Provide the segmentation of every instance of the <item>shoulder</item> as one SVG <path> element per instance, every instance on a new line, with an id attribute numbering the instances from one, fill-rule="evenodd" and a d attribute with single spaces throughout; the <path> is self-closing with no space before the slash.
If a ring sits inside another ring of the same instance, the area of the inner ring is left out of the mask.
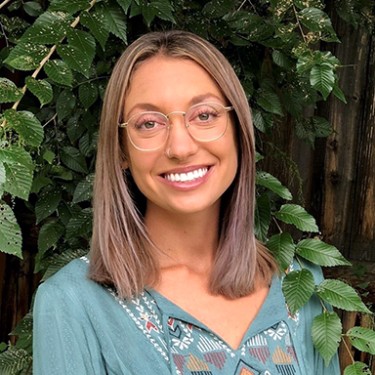
<path id="1" fill-rule="evenodd" d="M 71 301 L 80 302 L 89 296 L 105 293 L 105 289 L 100 285 L 88 278 L 88 265 L 87 258 L 83 257 L 72 261 L 62 268 L 52 276 L 50 277 L 39 286 L 36 295 L 36 303 L 40 303 L 42 301 L 48 301 L 48 303 L 52 303 L 55 301 L 63 301 L 67 304 Z"/>

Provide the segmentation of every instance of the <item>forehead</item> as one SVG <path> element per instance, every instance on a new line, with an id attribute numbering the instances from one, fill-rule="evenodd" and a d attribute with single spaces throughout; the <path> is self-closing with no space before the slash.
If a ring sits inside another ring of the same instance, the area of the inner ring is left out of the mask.
<path id="1" fill-rule="evenodd" d="M 127 92 L 125 100 L 125 111 L 131 110 L 131 107 L 141 102 L 150 103 L 161 107 L 170 105 L 185 105 L 192 97 L 211 95 L 224 102 L 225 98 L 216 82 L 206 70 L 193 60 L 182 58 L 169 57 L 161 55 L 157 55 L 146 60 L 139 64 L 133 73 Z"/>

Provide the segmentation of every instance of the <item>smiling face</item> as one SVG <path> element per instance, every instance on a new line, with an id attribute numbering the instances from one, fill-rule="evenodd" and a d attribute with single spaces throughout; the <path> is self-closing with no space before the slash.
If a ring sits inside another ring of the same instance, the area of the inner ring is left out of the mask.
<path id="1" fill-rule="evenodd" d="M 196 63 L 190 60 L 157 55 L 141 63 L 134 72 L 125 101 L 124 115 L 125 121 L 143 111 L 156 111 L 166 114 L 171 113 L 170 118 L 171 128 L 167 139 L 161 147 L 155 150 L 145 152 L 134 147 L 127 137 L 123 137 L 127 154 L 127 163 L 136 184 L 147 200 L 146 215 L 162 210 L 177 214 L 188 214 L 212 210 L 218 211 L 221 196 L 232 183 L 237 171 L 237 154 L 234 125 L 230 115 L 225 115 L 228 119 L 228 126 L 223 136 L 211 142 L 200 142 L 191 137 L 185 125 L 184 116 L 178 111 L 185 112 L 192 106 L 203 102 L 216 103 L 226 106 L 228 104 L 216 83 L 206 71 Z"/>

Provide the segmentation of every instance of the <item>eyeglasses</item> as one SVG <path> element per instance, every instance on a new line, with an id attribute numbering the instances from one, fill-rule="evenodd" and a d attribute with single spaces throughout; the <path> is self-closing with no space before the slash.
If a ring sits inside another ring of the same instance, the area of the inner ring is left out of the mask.
<path id="1" fill-rule="evenodd" d="M 225 134 L 228 123 L 228 112 L 234 109 L 232 106 L 223 106 L 222 104 L 213 102 L 207 102 L 194 105 L 185 112 L 181 111 L 175 111 L 165 114 L 154 111 L 147 111 L 135 114 L 129 118 L 128 122 L 120 123 L 118 126 L 127 129 L 129 139 L 133 146 L 139 150 L 144 151 L 153 151 L 159 149 L 164 144 L 168 137 L 170 129 L 172 126 L 170 119 L 171 115 L 175 114 L 179 114 L 183 116 L 185 121 L 185 126 L 191 137 L 200 142 L 209 142 L 217 140 Z"/>

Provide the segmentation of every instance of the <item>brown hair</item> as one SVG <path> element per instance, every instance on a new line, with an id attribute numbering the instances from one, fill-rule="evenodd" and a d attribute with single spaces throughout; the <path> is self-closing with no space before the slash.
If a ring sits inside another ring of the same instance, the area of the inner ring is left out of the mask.
<path id="1" fill-rule="evenodd" d="M 144 203 L 130 176 L 123 173 L 121 165 L 126 156 L 126 150 L 122 150 L 121 134 L 117 126 L 122 115 L 126 95 L 132 75 L 139 63 L 151 57 L 160 54 L 170 57 L 190 59 L 205 69 L 217 83 L 230 104 L 234 107 L 236 115 L 236 125 L 239 165 L 236 177 L 223 199 L 219 232 L 219 242 L 210 285 L 212 292 L 235 298 L 249 294 L 253 289 L 256 280 L 269 282 L 276 269 L 275 261 L 265 248 L 255 239 L 254 232 L 255 176 L 255 150 L 253 128 L 249 106 L 243 89 L 233 69 L 225 57 L 210 43 L 194 34 L 183 31 L 170 31 L 146 33 L 129 46 L 117 62 L 106 90 L 101 118 L 94 191 L 94 217 L 89 276 L 95 281 L 114 285 L 121 297 L 129 297 L 138 294 L 146 285 L 157 281 L 159 271 L 152 242 L 148 236 L 143 222 L 142 207 Z"/>

